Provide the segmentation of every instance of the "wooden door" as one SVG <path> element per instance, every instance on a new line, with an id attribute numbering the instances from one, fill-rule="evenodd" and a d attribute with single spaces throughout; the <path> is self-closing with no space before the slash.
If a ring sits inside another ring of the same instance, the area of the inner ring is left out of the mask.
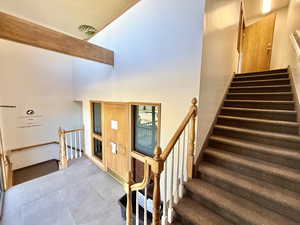
<path id="1" fill-rule="evenodd" d="M 275 13 L 267 16 L 255 23 L 245 28 L 244 32 L 243 49 L 243 55 L 242 72 L 252 72 L 268 70 L 270 69 L 271 56 L 272 52 L 273 38 L 276 16 Z"/>
<path id="2" fill-rule="evenodd" d="M 105 146 L 106 160 L 107 168 L 115 175 L 119 178 L 123 179 L 124 181 L 128 181 L 129 161 L 129 132 L 130 134 L 129 125 L 129 105 L 122 103 L 104 103 L 104 118 L 105 140 Z M 115 151 L 113 146 L 116 146 Z"/>

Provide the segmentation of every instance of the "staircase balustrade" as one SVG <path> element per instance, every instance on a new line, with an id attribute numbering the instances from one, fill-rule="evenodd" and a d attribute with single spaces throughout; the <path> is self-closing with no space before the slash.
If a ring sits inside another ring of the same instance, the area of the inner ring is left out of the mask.
<path id="1" fill-rule="evenodd" d="M 132 180 L 132 173 L 129 171 L 129 181 L 126 185 L 127 198 L 126 225 L 140 225 L 140 218 L 143 217 L 143 224 L 146 225 L 150 223 L 149 218 L 152 219 L 152 225 L 165 225 L 173 222 L 174 212 L 173 206 L 178 203 L 183 196 L 184 192 L 184 183 L 193 178 L 194 172 L 195 137 L 196 131 L 197 103 L 196 97 L 192 101 L 192 105 L 188 113 L 173 136 L 164 150 L 163 152 L 160 147 L 156 147 L 154 156 L 153 158 L 134 152 L 131 153 L 131 157 L 144 163 L 144 180 L 140 183 L 134 183 Z M 148 187 L 151 180 L 153 181 L 153 201 L 149 199 L 147 194 L 149 193 Z M 133 195 L 136 199 L 134 209 L 132 205 Z M 133 218 L 135 212 L 135 221 Z M 152 213 L 152 217 L 148 216 Z M 161 177 L 163 178 L 161 182 Z"/>
<path id="2" fill-rule="evenodd" d="M 67 168 L 70 160 L 76 159 L 82 157 L 84 153 L 84 128 L 77 129 L 71 130 L 65 130 L 61 128 L 59 130 L 60 156 L 60 169 L 62 169 Z"/>

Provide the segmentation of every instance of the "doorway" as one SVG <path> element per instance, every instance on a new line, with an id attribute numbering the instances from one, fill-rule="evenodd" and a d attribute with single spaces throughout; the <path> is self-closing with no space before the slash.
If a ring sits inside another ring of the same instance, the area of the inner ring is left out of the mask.
<path id="1" fill-rule="evenodd" d="M 251 25 L 247 26 L 243 29 L 242 50 L 242 71 L 243 73 L 269 70 L 270 68 L 271 58 L 272 52 L 274 31 L 276 18 L 276 13 L 271 14 L 266 16 Z"/>

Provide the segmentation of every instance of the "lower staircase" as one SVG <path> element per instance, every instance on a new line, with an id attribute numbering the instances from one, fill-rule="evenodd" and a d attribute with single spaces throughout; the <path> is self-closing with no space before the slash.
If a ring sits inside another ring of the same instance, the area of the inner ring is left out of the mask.
<path id="1" fill-rule="evenodd" d="M 292 89 L 291 81 L 288 69 L 281 69 L 254 73 L 235 74 L 209 139 L 203 154 L 203 158 L 198 169 L 198 178 L 193 179 L 185 184 L 186 196 L 175 206 L 176 218 L 174 224 L 195 225 L 227 225 L 231 224 L 242 225 L 300 225 L 300 146 L 299 125 L 297 121 L 296 103 Z"/>

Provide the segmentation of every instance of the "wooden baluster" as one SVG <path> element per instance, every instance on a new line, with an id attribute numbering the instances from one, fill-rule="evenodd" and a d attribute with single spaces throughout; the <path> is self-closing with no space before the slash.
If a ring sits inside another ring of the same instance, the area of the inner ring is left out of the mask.
<path id="1" fill-rule="evenodd" d="M 75 144 L 73 145 L 75 145 L 74 149 L 75 153 L 75 158 L 78 158 L 78 153 L 79 155 L 78 149 L 79 149 L 77 145 L 77 131 L 75 131 L 74 134 Z"/>
<path id="2" fill-rule="evenodd" d="M 194 111 L 194 113 L 191 119 L 191 124 L 189 132 L 189 136 L 188 153 L 188 158 L 187 165 L 188 177 L 189 179 L 193 178 L 194 166 L 194 160 L 195 142 L 195 136 L 196 130 L 195 132 L 196 126 L 195 127 L 197 112 L 197 99 L 193 97 L 191 109 L 195 110 Z"/>
<path id="3" fill-rule="evenodd" d="M 66 155 L 66 150 L 65 135 L 65 131 L 63 129 L 59 128 L 59 134 L 60 150 L 60 169 L 63 169 L 68 167 L 68 161 Z"/>
<path id="4" fill-rule="evenodd" d="M 155 157 L 154 155 L 155 164 L 152 169 L 154 176 L 154 182 L 153 201 L 153 218 L 152 225 L 161 225 L 160 216 L 160 205 L 161 201 L 160 182 L 160 177 L 162 170 L 163 172 L 164 163 L 161 157 L 161 155 L 162 151 L 160 147 L 157 147 L 155 151 Z"/>
<path id="5" fill-rule="evenodd" d="M 132 180 L 132 174 L 130 170 L 128 173 L 128 182 L 129 183 L 125 184 L 125 190 L 127 194 L 127 198 L 126 215 L 126 225 L 132 225 L 132 194 L 131 190 Z"/>
<path id="6" fill-rule="evenodd" d="M 80 130 L 78 134 L 79 138 L 78 136 L 79 146 L 79 157 L 82 157 L 82 149 L 83 151 L 82 146 L 82 139 L 81 132 Z"/>

